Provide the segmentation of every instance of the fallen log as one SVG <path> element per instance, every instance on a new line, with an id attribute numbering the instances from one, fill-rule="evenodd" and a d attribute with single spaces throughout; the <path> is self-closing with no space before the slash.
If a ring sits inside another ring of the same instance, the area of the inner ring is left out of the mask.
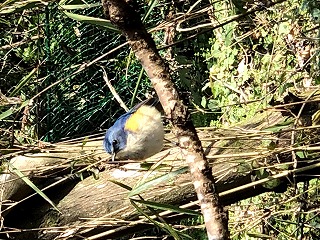
<path id="1" fill-rule="evenodd" d="M 3 207 L 6 214 L 3 232 L 20 239 L 78 239 L 85 236 L 91 239 L 120 237 L 142 227 L 150 226 L 150 222 L 145 218 L 141 219 L 141 215 L 133 205 L 132 201 L 141 200 L 197 209 L 196 195 L 188 172 L 177 174 L 170 178 L 165 176 L 175 171 L 182 171 L 186 166 L 178 147 L 172 147 L 172 143 L 166 145 L 166 149 L 142 163 L 116 164 L 107 162 L 109 157 L 102 149 L 102 136 L 82 139 L 78 140 L 66 141 L 50 146 L 38 149 L 39 153 L 27 154 L 10 159 L 12 165 L 42 187 L 54 186 L 44 192 L 56 203 L 60 213 L 55 210 L 39 196 L 16 204 L 30 194 L 30 188 L 8 168 L 6 173 L 1 175 Z M 312 114 L 309 110 L 314 113 L 316 100 L 300 114 L 299 123 L 284 110 L 278 111 L 271 110 L 260 113 L 253 119 L 237 127 L 225 129 L 207 128 L 199 128 L 198 133 L 209 160 L 214 163 L 213 172 L 224 206 L 266 191 L 284 191 L 293 181 L 293 175 L 315 171 L 319 171 L 319 165 L 308 158 L 301 159 L 301 152 L 311 151 L 316 152 L 318 148 L 310 149 L 310 142 L 316 147 L 318 131 L 318 127 L 309 125 Z M 157 209 L 150 210 L 144 203 L 140 207 L 149 215 L 158 218 L 157 214 L 170 221 L 177 215 L 171 211 L 162 212 Z M 298 133 L 302 136 L 315 136 L 311 141 L 292 144 L 293 136 Z M 136 195 L 129 197 L 130 188 L 135 189 L 149 181 L 149 186 L 139 193 L 140 198 Z M 87 174 L 90 168 L 103 170 L 92 175 Z M 160 177 L 166 180 L 156 182 L 152 180 Z M 27 229 L 18 233 L 14 229 Z M 301 103 L 296 109 L 301 109 Z M 296 111 L 291 108 L 289 112 Z"/>

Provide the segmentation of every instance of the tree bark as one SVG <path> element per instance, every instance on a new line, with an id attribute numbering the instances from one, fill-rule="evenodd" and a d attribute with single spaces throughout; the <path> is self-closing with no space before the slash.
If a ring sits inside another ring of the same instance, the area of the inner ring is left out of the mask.
<path id="1" fill-rule="evenodd" d="M 219 198 L 214 185 L 214 181 L 211 168 L 205 156 L 195 129 L 191 120 L 190 114 L 180 99 L 178 93 L 173 84 L 168 67 L 158 53 L 156 46 L 151 36 L 145 29 L 139 16 L 129 4 L 123 0 L 103 0 L 103 7 L 105 12 L 108 12 L 111 22 L 120 29 L 125 36 L 137 58 L 141 63 L 151 81 L 153 86 L 157 93 L 166 115 L 172 124 L 172 132 L 177 137 L 179 144 L 190 170 L 192 177 L 192 181 L 199 200 L 202 213 L 204 217 L 207 234 L 209 239 L 228 239 L 228 232 L 227 215 L 223 210 L 223 208 L 219 202 Z"/>

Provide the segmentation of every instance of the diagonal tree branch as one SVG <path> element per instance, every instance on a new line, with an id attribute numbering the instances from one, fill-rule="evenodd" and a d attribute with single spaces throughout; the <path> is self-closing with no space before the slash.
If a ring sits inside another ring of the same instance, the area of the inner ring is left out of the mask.
<path id="1" fill-rule="evenodd" d="M 227 215 L 224 213 L 223 208 L 219 203 L 218 195 L 215 189 L 212 171 L 204 155 L 202 147 L 190 117 L 190 113 L 180 100 L 179 95 L 173 84 L 168 67 L 159 54 L 155 44 L 151 36 L 146 30 L 139 16 L 129 4 L 129 3 L 123 0 L 102 0 L 104 10 L 109 16 L 112 23 L 119 28 L 127 39 L 132 49 L 148 75 L 158 95 L 166 115 L 171 121 L 173 126 L 172 130 L 174 134 L 178 139 L 180 147 L 189 166 L 193 182 L 204 218 L 206 228 L 209 239 L 228 239 L 227 220 Z"/>

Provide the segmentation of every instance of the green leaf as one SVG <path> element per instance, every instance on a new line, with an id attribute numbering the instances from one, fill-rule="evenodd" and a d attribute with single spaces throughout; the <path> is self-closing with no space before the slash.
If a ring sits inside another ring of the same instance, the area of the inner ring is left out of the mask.
<path id="1" fill-rule="evenodd" d="M 1 4 L 0 5 L 0 9 L 1 9 L 8 5 L 12 3 L 18 2 L 20 0 L 8 0 L 6 1 Z"/>
<path id="2" fill-rule="evenodd" d="M 6 111 L 0 114 L 0 121 L 19 111 L 27 105 L 28 105 L 30 100 L 26 100 L 28 101 L 23 102 L 20 107 L 16 108 L 12 107 Z"/>
<path id="3" fill-rule="evenodd" d="M 113 180 L 107 180 L 121 187 L 130 191 L 133 189 L 129 186 L 117 181 Z"/>
<path id="4" fill-rule="evenodd" d="M 271 141 L 268 146 L 267 145 L 268 150 L 273 150 L 277 147 L 277 143 L 273 141 Z"/>
<path id="5" fill-rule="evenodd" d="M 263 130 L 266 130 L 264 131 L 278 132 L 283 129 L 288 127 L 292 124 L 294 120 L 290 118 L 287 119 L 283 122 L 267 128 Z"/>
<path id="6" fill-rule="evenodd" d="M 152 0 L 149 4 L 147 11 L 142 20 L 142 22 L 146 22 L 145 21 L 148 17 L 158 2 L 158 0 Z"/>
<path id="7" fill-rule="evenodd" d="M 210 99 L 207 105 L 207 106 L 211 111 L 215 111 L 220 108 L 219 107 L 218 101 L 211 99 Z"/>
<path id="8" fill-rule="evenodd" d="M 178 240 L 182 239 L 179 236 L 177 231 L 171 226 L 165 222 L 163 223 L 159 223 L 161 222 L 156 221 L 150 217 L 150 216 L 145 213 L 144 212 L 134 201 L 137 201 L 131 199 L 130 201 L 133 206 L 135 207 L 138 212 L 144 216 L 151 222 L 158 227 L 168 231 L 174 239 Z"/>
<path id="9" fill-rule="evenodd" d="M 144 162 L 140 164 L 140 166 L 142 169 L 149 170 L 156 164 L 148 162 Z M 152 169 L 155 170 L 161 169 L 165 168 L 169 168 L 169 170 L 172 166 L 168 164 L 160 164 L 155 168 Z"/>
<path id="10" fill-rule="evenodd" d="M 19 177 L 30 187 L 45 200 L 56 210 L 60 213 L 59 209 L 55 206 L 55 205 L 40 189 L 26 176 L 20 171 L 12 164 L 9 162 L 7 162 L 9 166 L 15 174 Z"/>
<path id="11" fill-rule="evenodd" d="M 95 3 L 91 4 L 76 4 L 64 5 L 60 5 L 60 7 L 64 10 L 76 10 L 87 9 L 95 7 L 100 7 L 101 5 L 101 3 Z"/>
<path id="12" fill-rule="evenodd" d="M 192 210 L 182 208 L 168 204 L 159 203 L 150 201 L 142 200 L 132 200 L 134 201 L 153 208 L 162 210 L 176 212 L 184 214 L 194 215 L 197 216 L 201 216 L 201 214 L 199 212 Z"/>
<path id="13" fill-rule="evenodd" d="M 16 95 L 24 86 L 28 84 L 32 77 L 37 72 L 38 68 L 37 67 L 33 69 L 32 70 L 27 76 L 23 77 L 19 83 L 15 88 L 10 94 L 9 97 L 12 97 Z"/>
<path id="14" fill-rule="evenodd" d="M 278 28 L 279 30 L 278 29 L 279 34 L 285 35 L 289 34 L 291 28 L 292 26 L 288 23 L 290 22 L 284 22 L 280 23 Z"/>
<path id="15" fill-rule="evenodd" d="M 273 179 L 271 180 L 266 182 L 262 184 L 263 187 L 269 189 L 273 189 L 280 185 L 281 181 L 278 179 Z"/>
<path id="16" fill-rule="evenodd" d="M 83 139 L 82 143 L 82 147 L 84 147 L 87 143 L 89 141 L 89 137 L 87 136 Z"/>
<path id="17" fill-rule="evenodd" d="M 277 165 L 276 168 L 282 170 L 288 170 L 289 168 L 289 164 L 279 164 L 281 165 Z"/>
<path id="18" fill-rule="evenodd" d="M 7 1 L 1 5 L 0 6 L 0 14 L 5 14 L 14 13 L 22 11 L 26 9 L 30 9 L 39 6 L 46 6 L 47 4 L 48 3 L 38 0 L 29 0 L 27 1 Z M 7 5 L 11 3 L 13 3 L 12 5 L 6 6 Z"/>
<path id="19" fill-rule="evenodd" d="M 170 180 L 179 174 L 185 173 L 188 169 L 188 167 L 184 167 L 174 171 L 170 172 L 166 174 L 156 178 L 150 181 L 144 183 L 132 189 L 128 196 L 131 197 L 140 193 L 144 191 L 161 183 L 161 182 L 165 182 Z"/>
<path id="20" fill-rule="evenodd" d="M 301 159 L 305 159 L 306 157 L 306 155 L 304 151 L 296 151 L 295 154 Z"/>
<path id="21" fill-rule="evenodd" d="M 251 237 L 262 239 L 273 239 L 273 237 L 265 234 L 259 233 L 247 233 L 248 236 Z"/>
<path id="22" fill-rule="evenodd" d="M 267 178 L 269 175 L 268 171 L 265 169 L 261 168 L 261 169 L 255 171 L 256 173 L 256 175 L 258 178 L 259 179 Z"/>
<path id="23" fill-rule="evenodd" d="M 10 22 L 5 20 L 6 19 L 0 18 L 0 23 L 5 24 L 9 26 L 10 26 Z"/>
<path id="24" fill-rule="evenodd" d="M 77 21 L 83 22 L 91 24 L 102 27 L 116 33 L 120 33 L 120 31 L 116 28 L 114 26 L 109 20 L 99 18 L 91 17 L 83 15 L 71 13 L 66 11 L 63 11 L 66 16 Z"/>
<path id="25" fill-rule="evenodd" d="M 201 100 L 201 103 L 200 103 L 203 108 L 206 108 L 207 102 L 207 100 L 205 96 L 203 96 Z"/>
<path id="26" fill-rule="evenodd" d="M 2 120 L 8 117 L 14 113 L 15 111 L 15 110 L 12 106 L 11 108 L 4 112 L 0 114 L 0 120 Z"/>
<path id="27" fill-rule="evenodd" d="M 143 215 L 151 222 L 157 226 L 161 228 L 162 228 L 162 224 L 160 222 L 156 221 L 150 217 L 150 216 L 145 213 L 144 212 L 134 201 L 135 200 L 130 199 L 131 204 L 132 204 L 139 213 Z"/>

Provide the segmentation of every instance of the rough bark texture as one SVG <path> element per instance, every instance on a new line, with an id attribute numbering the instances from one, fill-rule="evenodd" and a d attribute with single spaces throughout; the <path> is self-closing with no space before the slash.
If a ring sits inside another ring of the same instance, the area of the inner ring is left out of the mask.
<path id="1" fill-rule="evenodd" d="M 211 168 L 203 153 L 202 147 L 194 127 L 187 109 L 179 98 L 179 95 L 173 84 L 173 82 L 170 76 L 168 67 L 160 56 L 151 35 L 147 32 L 142 23 L 139 16 L 129 4 L 123 0 L 103 0 L 104 11 L 108 12 L 111 22 L 120 29 L 127 39 L 135 55 L 140 62 L 151 80 L 152 84 L 158 95 L 166 115 L 171 121 L 173 126 L 172 131 L 177 138 L 181 149 L 191 172 L 193 184 L 199 200 L 202 213 L 204 217 L 208 236 L 209 239 L 228 239 L 227 216 L 219 202 L 218 194 L 215 189 Z"/>

